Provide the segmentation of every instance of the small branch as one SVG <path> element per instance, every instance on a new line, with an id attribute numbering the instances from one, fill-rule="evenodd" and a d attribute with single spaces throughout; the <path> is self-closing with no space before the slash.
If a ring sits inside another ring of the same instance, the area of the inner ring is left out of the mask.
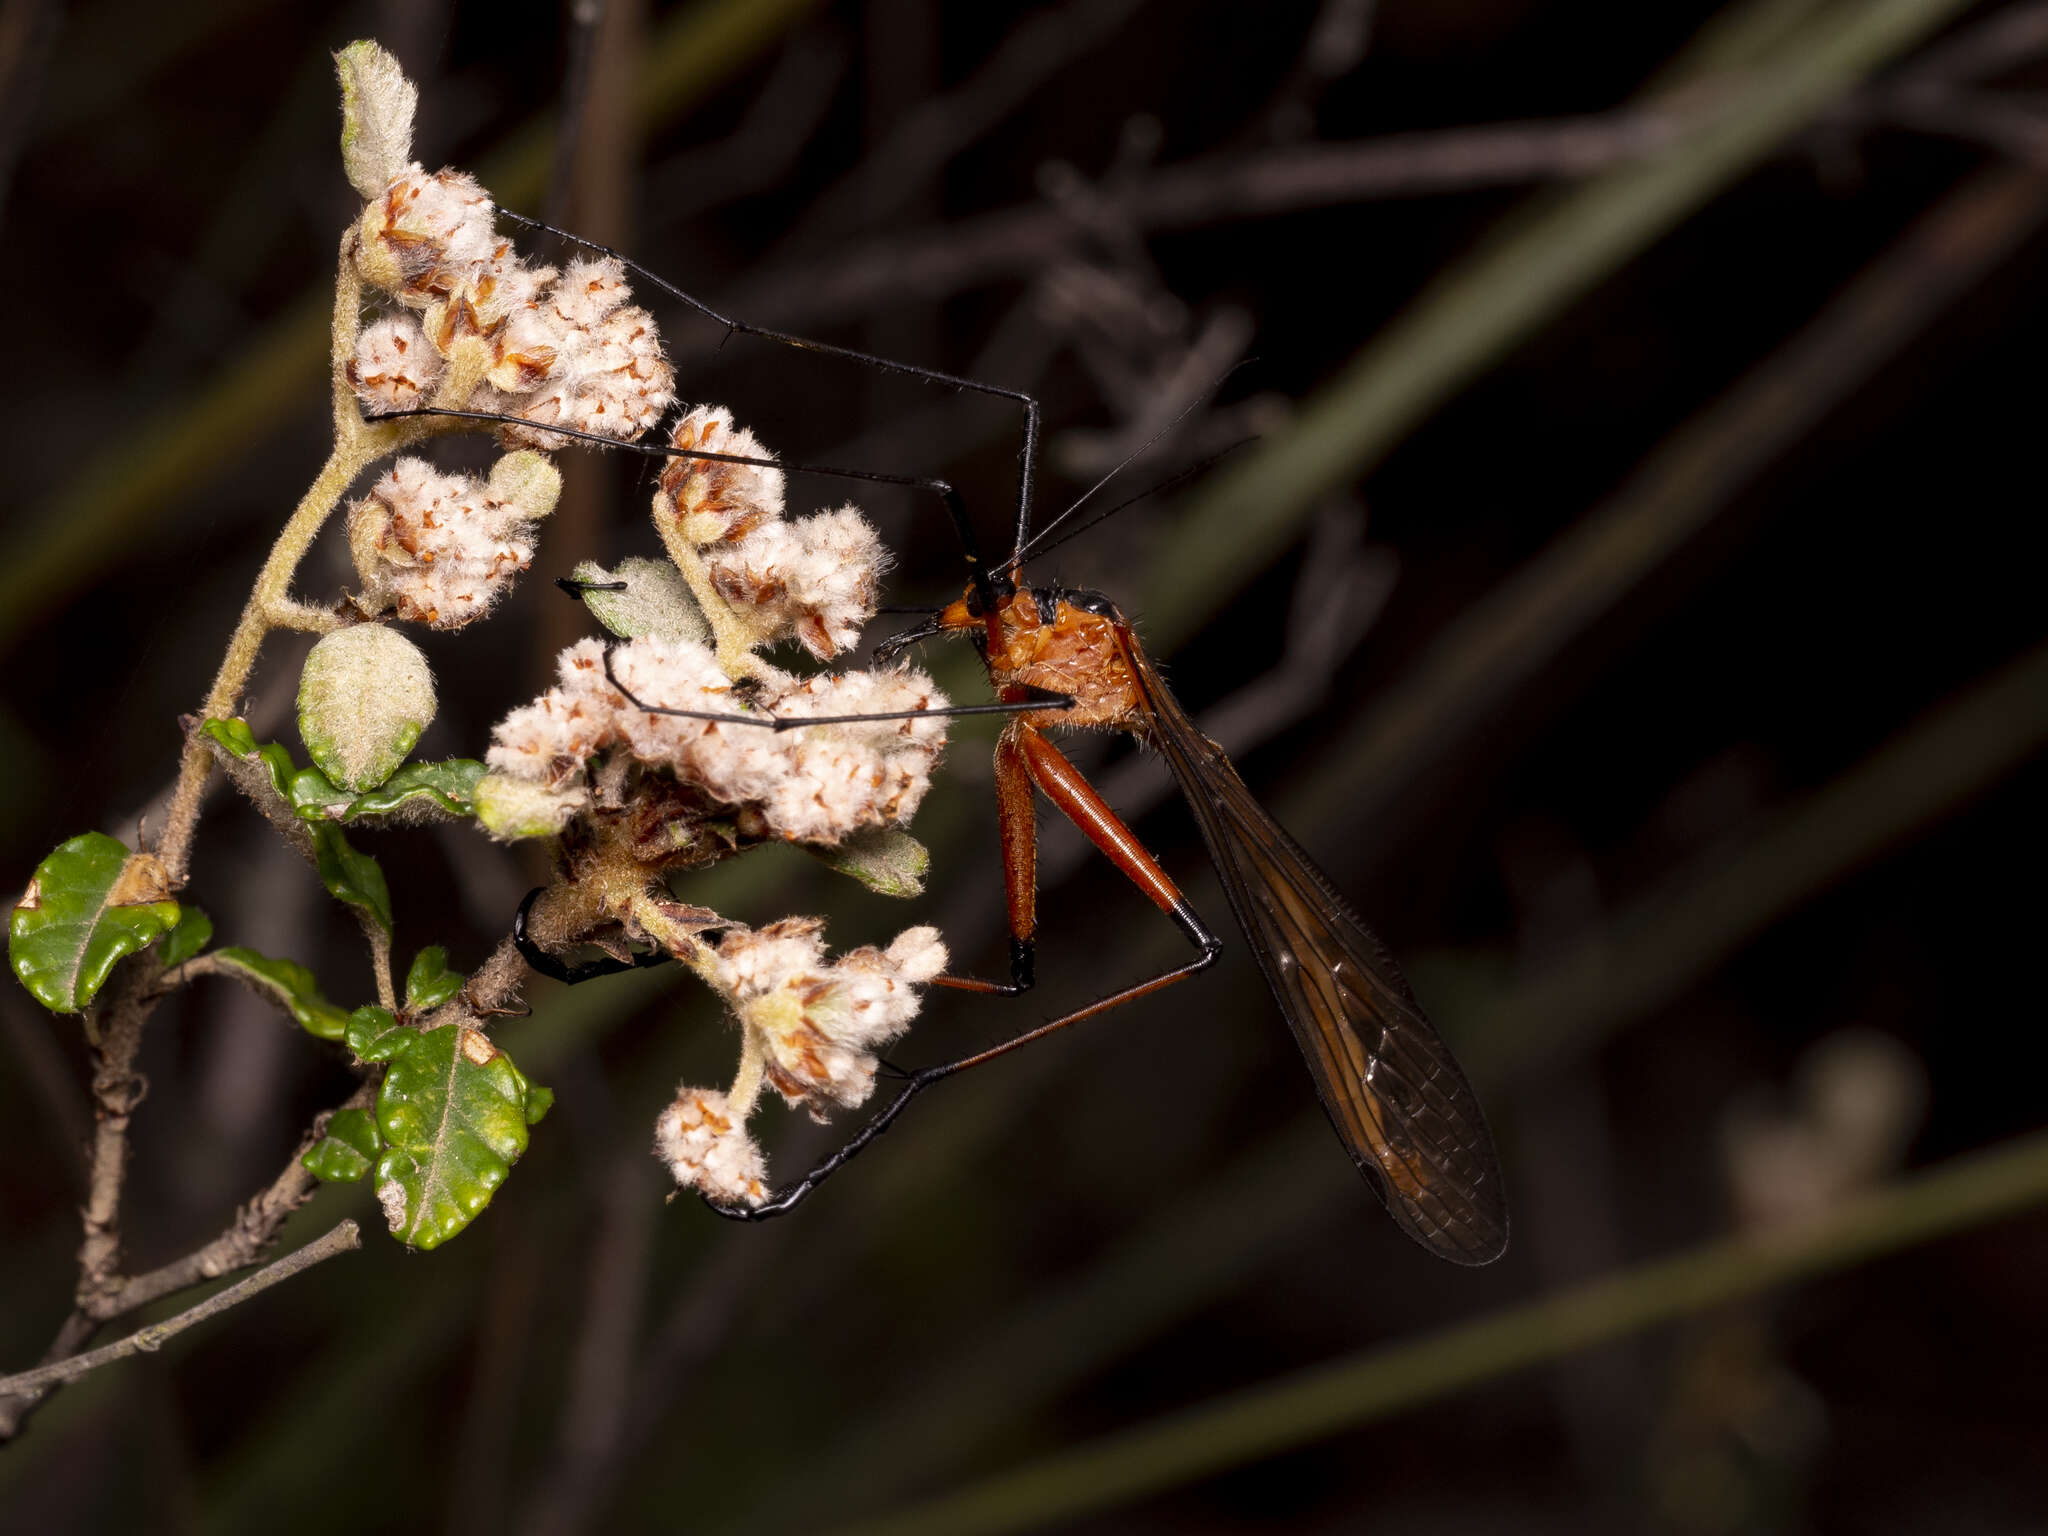
<path id="1" fill-rule="evenodd" d="M 391 937 L 374 917 L 364 910 L 356 909 L 358 918 L 369 952 L 379 1005 L 395 1013 L 399 1006 L 392 975 L 391 958 Z"/>
<path id="2" fill-rule="evenodd" d="M 343 1103 L 317 1116 L 277 1177 L 238 1211 L 226 1229 L 209 1243 L 155 1270 L 121 1281 L 96 1319 L 103 1322 L 135 1310 L 186 1287 L 214 1279 L 255 1262 L 275 1238 L 280 1228 L 316 1191 L 320 1182 L 302 1166 L 301 1159 L 320 1139 L 333 1116 L 343 1110 L 370 1107 L 377 1101 L 378 1084 L 366 1081 Z"/>
<path id="3" fill-rule="evenodd" d="M 80 1310 L 91 1312 L 113 1284 L 120 1256 L 119 1213 L 125 1176 L 129 1119 L 147 1094 L 147 1081 L 133 1070 L 144 1026 L 154 1002 L 146 989 L 151 978 L 146 966 L 131 962 L 118 976 L 93 1046 L 96 1065 L 91 1085 L 96 1117 L 87 1199 L 83 1211 L 84 1237 L 78 1254 L 79 1274 L 76 1296 Z"/>
<path id="4" fill-rule="evenodd" d="M 148 1325 L 114 1344 L 0 1379 L 0 1396 L 24 1397 L 32 1401 L 52 1388 L 72 1382 L 104 1365 L 140 1352 L 154 1352 L 172 1337 L 231 1308 L 329 1258 L 360 1247 L 359 1229 L 354 1219 L 346 1219 L 321 1238 L 163 1323 Z"/>

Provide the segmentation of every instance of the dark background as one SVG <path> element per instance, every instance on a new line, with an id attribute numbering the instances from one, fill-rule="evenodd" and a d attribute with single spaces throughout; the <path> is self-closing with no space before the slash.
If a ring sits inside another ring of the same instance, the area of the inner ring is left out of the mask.
<path id="1" fill-rule="evenodd" d="M 385 1239 L 54 1399 L 0 1458 L 0 1524 L 12 1529 L 825 1529 L 1377 1344 L 1415 1337 L 1744 1229 L 1765 1202 L 1820 1220 L 1844 1191 L 2027 1132 L 2043 1120 L 2024 1042 L 2038 1032 L 2043 686 L 2037 518 L 2048 122 L 2025 37 L 1915 97 L 1912 51 L 1502 343 L 1491 343 L 1364 468 L 1341 463 L 1308 495 L 1287 480 L 1349 359 L 1489 242 L 1524 237 L 1649 126 L 1613 119 L 1569 162 L 1532 129 L 1512 177 L 1409 145 L 1422 186 L 1277 210 L 1226 188 L 1174 220 L 1142 212 L 1156 178 L 1311 145 L 1620 111 L 1700 33 L 1714 7 L 1520 1 L 899 3 L 753 6 L 758 35 L 631 124 L 621 70 L 693 13 L 618 7 L 594 49 L 572 162 L 508 206 L 555 213 L 734 313 L 1037 392 L 1050 426 L 1041 522 L 1148 432 L 1139 420 L 1235 365 L 1219 396 L 1119 482 L 1111 501 L 1256 433 L 1224 467 L 1119 514 L 1034 570 L 1111 593 L 1158 635 L 1175 688 L 1408 967 L 1487 1099 L 1515 1205 L 1516 1245 L 1493 1269 L 1456 1271 L 1402 1240 L 1348 1168 L 1242 944 L 1208 977 L 937 1092 L 797 1216 L 737 1229 L 664 1192 L 647 1129 L 677 1081 L 724 1082 L 733 1045 L 708 996 L 682 979 L 536 988 L 512 1050 L 561 1100 L 490 1211 L 446 1250 L 411 1256 Z M 421 84 L 420 158 L 477 169 L 563 93 L 577 37 L 553 5 L 147 5 L 10 6 L 0 293 L 10 295 L 0 870 L 11 890 L 61 837 L 119 831 L 160 791 L 263 550 L 325 453 L 319 357 L 277 339 L 322 295 L 352 199 L 339 172 L 330 49 L 375 34 Z M 1087 1518 L 1084 1530 L 2030 1530 L 2048 1518 L 2040 1292 L 2048 1219 L 2012 1217 L 1459 1392 Z M 330 1052 L 218 983 L 157 1016 L 125 1227 L 137 1268 L 210 1237 L 350 1081 Z M 995 406 L 741 339 L 658 302 L 687 400 L 721 401 L 788 458 L 954 477 L 998 543 L 1012 492 L 1015 417 Z M 89 1111 L 80 1032 L 10 989 L 0 1007 L 0 1364 L 32 1363 L 68 1305 Z M 984 726 L 964 725 L 916 831 L 935 849 L 931 890 L 898 907 L 767 851 L 684 893 L 747 921 L 825 911 L 841 944 L 938 921 L 961 964 L 991 974 L 1004 955 Z M 430 639 L 443 705 L 422 755 L 476 754 L 586 621 L 548 585 L 580 559 L 654 550 L 639 466 L 594 465 L 516 595 L 487 627 Z M 935 1061 L 1169 963 L 1177 940 L 1137 894 L 1049 830 L 1039 993 L 1021 1003 L 937 995 L 897 1056 Z M 351 929 L 252 815 L 216 797 L 190 889 L 223 938 L 315 963 L 334 997 L 368 989 Z M 535 866 L 474 836 L 410 832 L 374 841 L 397 893 L 401 955 L 434 941 L 471 966 L 503 932 Z M 1074 752 L 1218 923 L 1226 909 L 1161 770 L 1103 739 Z M 1598 602 L 1558 541 L 1619 498 L 1646 518 L 1677 485 L 1699 525 Z M 947 597 L 958 554 L 928 505 L 861 493 L 900 556 L 893 601 Z M 1221 543 L 1233 580 L 1192 594 L 1171 582 L 1229 475 L 1240 513 L 1292 519 L 1276 546 Z M 1819 1043 L 1874 1117 L 1867 1145 L 1815 1117 L 1800 1088 Z M 1717 79 L 1785 66 L 1848 4 L 1774 3 L 1791 30 Z M 252 717 L 286 739 L 298 649 L 284 636 L 256 674 Z M 774 1107 L 760 1122 L 784 1174 L 830 1143 Z M 324 1192 L 286 1241 L 376 1212 L 363 1186 Z M 1957 9 L 1950 38 L 2033 16 L 2019 4 Z M 1479 317 L 1535 257 L 1462 291 L 1453 312 Z M 347 553 L 330 533 L 300 590 L 344 585 Z M 989 217 L 1037 208 L 1031 238 L 986 238 Z M 1781 350 L 1810 323 L 1832 324 L 1798 374 Z M 1397 392 L 1427 371 L 1419 345 L 1385 368 Z M 1885 303 L 1838 307 L 1876 263 Z M 836 505 L 844 487 L 810 481 L 792 501 Z M 1717 401 L 1775 388 L 1732 424 Z M 1533 598 L 1552 621 L 1503 628 Z"/>

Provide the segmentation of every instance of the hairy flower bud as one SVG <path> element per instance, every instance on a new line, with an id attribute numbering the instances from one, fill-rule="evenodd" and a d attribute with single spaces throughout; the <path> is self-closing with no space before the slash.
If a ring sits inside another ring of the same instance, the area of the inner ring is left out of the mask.
<path id="1" fill-rule="evenodd" d="M 365 590 L 355 601 L 366 614 L 395 611 L 400 618 L 445 629 L 457 628 L 483 616 L 532 558 L 532 521 L 553 506 L 545 475 L 525 461 L 510 471 L 501 489 L 514 489 L 544 506 L 534 507 L 502 498 L 473 477 L 441 473 L 421 459 L 402 458 L 349 511 L 350 548 Z"/>
<path id="2" fill-rule="evenodd" d="M 772 521 L 713 551 L 708 567 L 714 587 L 735 609 L 751 615 L 765 640 L 792 635 L 814 656 L 824 661 L 853 646 L 879 600 L 879 577 L 891 563 L 877 533 L 856 507 L 849 506 L 792 522 Z"/>
<path id="3" fill-rule="evenodd" d="M 725 1093 L 685 1085 L 655 1123 L 656 1154 L 668 1165 L 679 1186 L 695 1189 L 720 1202 L 759 1205 L 766 1197 L 766 1159 L 738 1116 L 733 1114 Z"/>
<path id="4" fill-rule="evenodd" d="M 782 731 L 662 714 L 636 707 L 604 678 L 604 646 L 586 639 L 561 653 L 558 687 L 500 721 L 487 760 L 496 772 L 556 787 L 584 775 L 600 755 L 621 747 L 640 765 L 665 770 L 718 806 L 747 811 L 763 835 L 832 845 L 859 828 L 907 822 L 929 786 L 930 770 L 945 742 L 945 719 L 934 715 Z M 781 716 L 871 714 L 944 708 L 945 701 L 924 674 L 909 669 L 826 674 L 800 679 L 772 673 L 750 700 L 738 694 L 707 648 L 691 642 L 647 636 L 616 646 L 611 662 L 622 685 L 642 702 L 720 715 L 752 711 Z"/>
<path id="5" fill-rule="evenodd" d="M 348 381 L 364 404 L 375 413 L 411 410 L 425 403 L 446 367 L 443 358 L 429 346 L 418 320 L 403 312 L 371 323 L 357 337 L 355 352 L 346 369 Z"/>
<path id="6" fill-rule="evenodd" d="M 626 440 L 654 426 L 673 398 L 674 374 L 662 351 L 658 331 L 647 311 L 631 305 L 623 267 L 615 258 L 573 260 L 552 284 L 507 317 L 499 343 L 499 363 L 488 375 L 491 388 L 478 397 L 477 408 L 504 412 L 534 423 L 534 429 L 506 426 L 499 434 L 505 442 L 547 449 L 561 448 L 569 439 L 537 429 L 554 425 Z"/>
<path id="7" fill-rule="evenodd" d="M 671 457 L 660 476 L 657 515 L 672 520 L 688 544 L 700 547 L 740 537 L 761 525 L 782 518 L 786 478 L 781 470 L 720 460 Z M 755 458 L 773 457 L 750 430 L 735 426 L 730 413 L 720 406 L 699 405 L 684 413 L 671 430 L 671 446 Z"/>
<path id="8" fill-rule="evenodd" d="M 819 920 L 793 917 L 756 930 L 730 929 L 716 952 L 716 984 L 728 995 L 743 1024 L 764 1048 L 768 1081 L 790 1102 L 821 1114 L 827 1106 L 857 1107 L 872 1094 L 878 1050 L 900 1035 L 920 1009 L 918 986 L 943 972 L 948 955 L 934 927 L 906 929 L 886 950 L 863 946 L 827 963 Z"/>

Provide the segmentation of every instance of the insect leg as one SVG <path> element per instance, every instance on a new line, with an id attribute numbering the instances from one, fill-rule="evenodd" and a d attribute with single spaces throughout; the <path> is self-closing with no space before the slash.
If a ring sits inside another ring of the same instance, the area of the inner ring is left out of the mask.
<path id="1" fill-rule="evenodd" d="M 1005 983 L 964 976 L 940 976 L 933 983 L 953 989 L 1013 997 L 1031 989 L 1035 980 L 1036 810 L 1031 777 L 1012 731 L 1005 730 L 997 745 L 994 772 L 1010 940 L 1010 981 Z"/>
<path id="2" fill-rule="evenodd" d="M 842 1147 L 772 1199 L 755 1207 L 706 1202 L 718 1214 L 737 1220 L 763 1220 L 794 1209 L 826 1179 L 885 1132 L 919 1093 L 934 1083 L 1002 1057 L 1068 1027 L 1154 993 L 1210 966 L 1223 947 L 1157 862 L 1072 764 L 1034 728 L 1019 720 L 1005 732 L 1004 742 L 1031 781 L 1179 926 L 1199 952 L 1192 960 L 1085 1005 L 1081 1008 L 972 1055 L 914 1073 L 893 1099 Z M 978 990 L 1002 990 L 985 982 Z M 998 773 L 1004 772 L 999 752 Z"/>

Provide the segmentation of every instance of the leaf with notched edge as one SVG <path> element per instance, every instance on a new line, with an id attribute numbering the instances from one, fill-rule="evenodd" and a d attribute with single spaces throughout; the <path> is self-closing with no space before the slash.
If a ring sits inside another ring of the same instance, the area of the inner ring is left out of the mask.
<path id="1" fill-rule="evenodd" d="M 99 833 L 87 833 L 63 843 L 41 862 L 10 918 L 9 960 L 19 980 L 44 1007 L 55 1012 L 78 1012 L 91 1002 L 119 960 L 150 945 L 177 924 L 182 909 L 170 895 L 168 873 L 153 853 L 132 853 L 118 840 Z"/>
<path id="2" fill-rule="evenodd" d="M 429 946 L 419 952 L 409 969 L 405 984 L 406 1012 L 414 1016 L 424 1015 L 443 1005 L 458 993 L 466 980 L 465 975 L 448 969 L 446 950 L 440 946 Z"/>
<path id="3" fill-rule="evenodd" d="M 415 1035 L 387 1069 L 377 1108 L 378 1127 L 388 1146 L 376 1163 L 375 1186 L 393 1235 L 410 1246 L 429 1250 L 459 1233 L 486 1205 L 528 1143 L 529 1099 L 535 1092 L 507 1056 L 478 1031 L 458 1024 Z"/>
<path id="4" fill-rule="evenodd" d="M 322 1138 L 301 1157 L 301 1165 L 324 1182 L 357 1182 L 367 1174 L 383 1145 L 374 1120 L 366 1109 L 347 1109 L 333 1115 Z"/>
<path id="5" fill-rule="evenodd" d="M 365 1005 L 354 1010 L 347 1018 L 343 1038 L 350 1051 L 361 1061 L 368 1063 L 386 1061 L 401 1053 L 418 1033 L 399 1023 L 390 1011 L 377 1005 Z"/>

